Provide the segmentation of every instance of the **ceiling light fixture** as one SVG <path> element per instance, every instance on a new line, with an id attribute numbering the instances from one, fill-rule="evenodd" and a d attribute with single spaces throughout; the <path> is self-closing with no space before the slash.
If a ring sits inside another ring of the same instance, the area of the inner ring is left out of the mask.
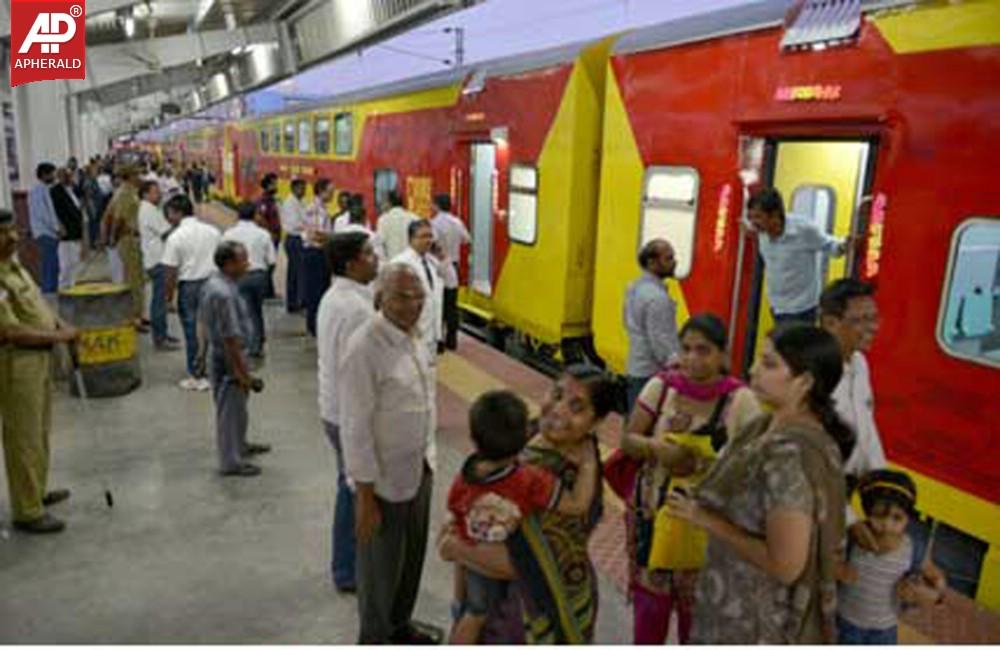
<path id="1" fill-rule="evenodd" d="M 124 32 L 127 39 L 131 39 L 135 34 L 136 25 L 135 24 L 135 18 L 132 16 L 125 16 L 123 23 Z"/>
<path id="2" fill-rule="evenodd" d="M 198 8 L 195 19 L 195 27 L 197 28 L 203 21 L 213 7 L 216 0 L 199 0 Z"/>

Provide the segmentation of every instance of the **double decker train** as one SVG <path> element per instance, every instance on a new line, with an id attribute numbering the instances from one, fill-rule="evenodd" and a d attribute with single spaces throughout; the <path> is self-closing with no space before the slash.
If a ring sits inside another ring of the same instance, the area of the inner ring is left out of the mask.
<path id="1" fill-rule="evenodd" d="M 991 178 L 1000 165 L 1000 3 L 968 1 L 865 12 L 849 39 L 833 47 L 783 48 L 790 31 L 775 23 L 699 32 L 699 23 L 667 25 L 483 65 L 475 71 L 442 74 L 340 98 L 306 110 L 226 123 L 157 142 L 160 156 L 205 160 L 217 173 L 223 195 L 255 199 L 264 173 L 277 172 L 283 194 L 292 178 L 330 178 L 337 187 L 366 195 L 371 216 L 389 190 L 401 190 L 411 210 L 430 217 L 432 194 L 449 193 L 473 237 L 462 258 L 460 306 L 468 318 L 487 326 L 500 342 L 564 358 L 593 357 L 621 373 L 628 348 L 621 317 L 625 286 L 640 273 L 635 258 L 641 244 L 656 236 L 670 239 L 678 255 L 677 277 L 668 282 L 682 321 L 691 313 L 712 311 L 729 322 L 733 368 L 744 373 L 771 324 L 762 263 L 741 224 L 746 196 L 757 184 L 779 187 L 792 211 L 809 216 L 830 233 L 859 237 L 864 245 L 845 260 L 819 260 L 827 280 L 852 275 L 876 283 L 882 325 L 870 355 L 878 421 L 888 459 L 916 478 L 921 513 L 934 521 L 935 558 L 946 567 L 953 586 L 991 608 L 1000 609 L 1000 409 L 993 400 L 1000 398 L 1000 184 Z"/>

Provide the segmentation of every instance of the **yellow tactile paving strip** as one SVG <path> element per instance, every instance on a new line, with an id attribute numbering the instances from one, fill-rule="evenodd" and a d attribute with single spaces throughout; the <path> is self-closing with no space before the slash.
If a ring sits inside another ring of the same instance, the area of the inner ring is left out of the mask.
<path id="1" fill-rule="evenodd" d="M 467 337 L 462 337 L 458 354 L 446 354 L 439 359 L 438 381 L 441 388 L 452 393 L 467 406 L 483 391 L 499 389 L 512 389 L 526 399 L 533 413 L 537 413 L 548 380 L 538 373 L 485 345 Z M 899 640 L 901 644 L 924 645 L 939 643 L 961 644 L 966 643 L 995 643 L 1000 641 L 1000 617 L 984 610 L 965 597 L 952 594 L 947 605 L 929 614 L 914 612 L 905 616 L 905 622 L 900 625 Z M 624 504 L 607 489 L 605 495 L 605 516 L 591 538 L 590 552 L 597 569 L 620 589 L 623 597 L 627 586 L 627 563 L 625 559 Z M 606 457 L 614 449 L 621 426 L 621 419 L 614 415 L 598 432 L 602 456 Z"/>

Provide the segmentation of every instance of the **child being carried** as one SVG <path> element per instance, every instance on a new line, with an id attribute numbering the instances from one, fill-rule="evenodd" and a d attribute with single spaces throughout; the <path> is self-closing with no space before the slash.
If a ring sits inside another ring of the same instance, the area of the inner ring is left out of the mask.
<path id="1" fill-rule="evenodd" d="M 572 489 L 566 490 L 553 474 L 544 469 L 519 463 L 519 455 L 529 440 L 529 414 L 524 401 L 510 391 L 491 391 L 480 396 L 471 407 L 469 417 L 471 435 L 476 451 L 467 458 L 448 495 L 448 508 L 458 535 L 470 543 L 504 543 L 518 527 L 523 518 L 540 511 L 552 510 L 569 515 L 580 515 L 586 512 L 600 472 L 581 466 Z M 507 581 L 486 577 L 456 563 L 455 586 L 455 620 L 450 639 L 451 644 L 468 645 L 478 643 L 489 607 L 506 597 Z M 595 462 L 582 456 L 578 465 Z"/>

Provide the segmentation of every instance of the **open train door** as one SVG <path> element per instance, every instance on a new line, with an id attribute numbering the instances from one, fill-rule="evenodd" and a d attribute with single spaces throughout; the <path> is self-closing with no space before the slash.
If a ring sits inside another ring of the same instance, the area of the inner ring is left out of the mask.
<path id="1" fill-rule="evenodd" d="M 871 191 L 877 155 L 878 139 L 873 137 L 848 138 L 768 137 L 748 143 L 763 149 L 759 152 L 761 172 L 758 179 L 744 177 L 744 182 L 759 180 L 759 186 L 772 186 L 780 191 L 785 202 L 786 212 L 805 216 L 825 232 L 839 238 L 851 236 L 862 239 L 867 230 Z M 734 323 L 742 323 L 733 339 L 738 344 L 740 366 L 744 373 L 748 372 L 763 339 L 773 328 L 774 324 L 765 281 L 767 270 L 757 251 L 756 234 L 747 234 L 743 245 L 752 254 L 747 263 L 740 263 L 734 296 Z M 835 258 L 823 253 L 816 254 L 820 283 L 817 292 L 834 279 L 858 275 L 860 260 L 853 247 L 844 257 Z M 742 308 L 735 300 L 742 295 Z"/>
<path id="2" fill-rule="evenodd" d="M 475 142 L 470 144 L 468 207 L 469 227 L 471 239 L 468 264 L 468 285 L 472 291 L 487 297 L 492 296 L 493 227 L 497 169 L 497 148 L 494 142 Z"/>

